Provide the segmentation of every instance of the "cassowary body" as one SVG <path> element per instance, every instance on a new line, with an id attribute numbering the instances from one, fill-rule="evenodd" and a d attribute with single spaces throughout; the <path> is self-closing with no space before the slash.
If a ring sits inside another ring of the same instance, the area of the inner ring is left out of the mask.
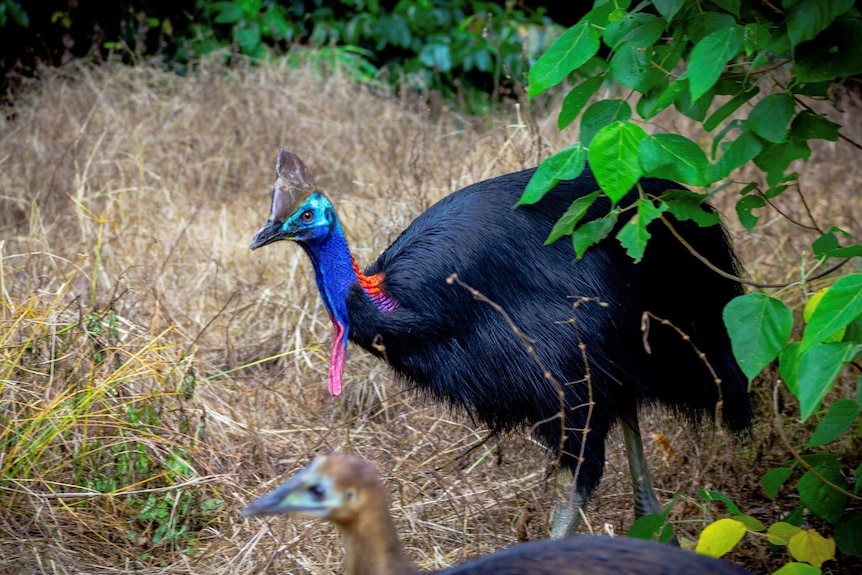
<path id="1" fill-rule="evenodd" d="M 389 512 L 387 493 L 374 468 L 365 459 L 340 453 L 333 453 L 316 459 L 275 490 L 250 503 L 243 511 L 244 516 L 287 514 L 326 519 L 337 525 L 344 541 L 346 575 L 416 575 L 420 573 L 403 548 Z M 729 563 L 669 546 L 634 539 L 599 536 L 573 536 L 558 540 L 546 540 L 520 544 L 435 573 L 439 575 L 745 575 L 749 573 Z"/>
<path id="2" fill-rule="evenodd" d="M 543 245 L 554 223 L 575 199 L 599 189 L 589 170 L 573 181 L 562 181 L 537 204 L 514 208 L 534 170 L 522 171 L 474 184 L 447 196 L 422 213 L 364 273 L 354 263 L 333 206 L 316 188 L 310 173 L 298 157 L 284 150 L 280 151 L 270 221 L 254 238 L 252 249 L 286 238 L 299 242 L 313 262 L 318 288 L 336 329 L 328 384 L 333 395 L 340 393 L 347 338 L 388 362 L 399 375 L 450 405 L 466 409 L 497 433 L 529 424 L 540 441 L 559 452 L 563 467 L 577 473 L 576 486 L 558 506 L 554 535 L 573 530 L 580 509 L 603 475 L 606 434 L 617 421 L 623 422 L 639 513 L 659 511 L 643 460 L 636 410 L 639 403 L 662 403 L 693 419 L 713 415 L 720 399 L 722 421 L 732 430 L 744 430 L 751 418 L 746 380 L 736 365 L 721 318 L 723 306 L 742 291 L 739 283 L 720 277 L 692 255 L 663 224 L 654 225 L 644 260 L 636 264 L 612 238 L 596 244 L 577 262 L 569 242 Z M 723 271 L 734 274 L 737 265 L 723 228 L 670 219 L 674 227 L 693 249 Z M 639 183 L 645 195 L 657 196 L 678 184 L 647 178 Z M 686 341 L 678 331 L 652 320 L 647 331 L 640 328 L 644 311 L 670 322 L 692 341 Z M 504 309 L 505 316 L 465 288 L 447 281 L 452 275 Z M 592 206 L 583 221 L 591 221 L 608 213 L 609 203 L 599 201 Z M 630 205 L 637 196 L 633 191 L 620 205 Z M 528 343 L 513 330 L 513 324 L 529 339 Z"/>

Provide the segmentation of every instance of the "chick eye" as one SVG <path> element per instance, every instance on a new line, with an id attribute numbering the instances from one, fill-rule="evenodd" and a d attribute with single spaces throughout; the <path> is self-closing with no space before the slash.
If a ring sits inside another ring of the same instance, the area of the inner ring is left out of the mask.
<path id="1" fill-rule="evenodd" d="M 313 484 L 307 488 L 308 493 L 310 494 L 315 501 L 320 501 L 324 498 L 325 494 L 325 489 L 319 484 Z"/>
<path id="2" fill-rule="evenodd" d="M 314 220 L 314 214 L 312 210 L 306 210 L 301 214 L 300 219 L 304 222 L 308 223 Z"/>

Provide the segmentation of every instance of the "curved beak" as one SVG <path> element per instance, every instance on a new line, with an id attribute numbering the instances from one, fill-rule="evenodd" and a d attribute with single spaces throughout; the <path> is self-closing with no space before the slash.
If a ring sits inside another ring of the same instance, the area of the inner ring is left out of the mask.
<path id="1" fill-rule="evenodd" d="M 281 227 L 284 222 L 274 218 L 270 218 L 267 222 L 255 235 L 250 246 L 252 250 L 256 249 L 280 240 L 287 239 L 289 236 L 282 231 Z"/>

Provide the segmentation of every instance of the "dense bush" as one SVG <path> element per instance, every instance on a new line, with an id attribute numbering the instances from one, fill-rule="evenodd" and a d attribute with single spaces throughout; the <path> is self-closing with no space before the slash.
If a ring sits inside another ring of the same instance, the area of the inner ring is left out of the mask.
<path id="1" fill-rule="evenodd" d="M 157 56 L 181 72 L 189 61 L 206 54 L 221 53 L 227 58 L 261 59 L 281 54 L 296 45 L 325 48 L 365 80 L 385 78 L 421 90 L 437 90 L 448 96 L 486 94 L 501 96 L 526 79 L 526 65 L 554 39 L 556 28 L 541 8 L 533 9 L 512 1 L 504 4 L 479 0 L 435 0 L 383 2 L 376 0 L 181 0 L 174 2 L 151 0 L 66 2 L 53 0 L 24 5 L 14 0 L 0 0 L 0 27 L 3 31 L 3 72 L 15 68 L 29 74 L 36 62 L 57 63 L 94 52 L 99 58 L 115 52 L 128 59 Z"/>

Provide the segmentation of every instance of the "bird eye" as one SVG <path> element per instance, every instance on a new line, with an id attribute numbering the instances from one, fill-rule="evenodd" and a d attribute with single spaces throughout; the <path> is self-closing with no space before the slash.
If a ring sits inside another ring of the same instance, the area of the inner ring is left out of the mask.
<path id="1" fill-rule="evenodd" d="M 306 210 L 301 214 L 300 218 L 302 221 L 307 223 L 313 221 L 314 217 L 314 215 L 312 210 Z"/>
<path id="2" fill-rule="evenodd" d="M 320 501 L 324 498 L 325 494 L 325 489 L 319 484 L 313 484 L 308 487 L 307 490 L 312 497 L 316 501 Z"/>

